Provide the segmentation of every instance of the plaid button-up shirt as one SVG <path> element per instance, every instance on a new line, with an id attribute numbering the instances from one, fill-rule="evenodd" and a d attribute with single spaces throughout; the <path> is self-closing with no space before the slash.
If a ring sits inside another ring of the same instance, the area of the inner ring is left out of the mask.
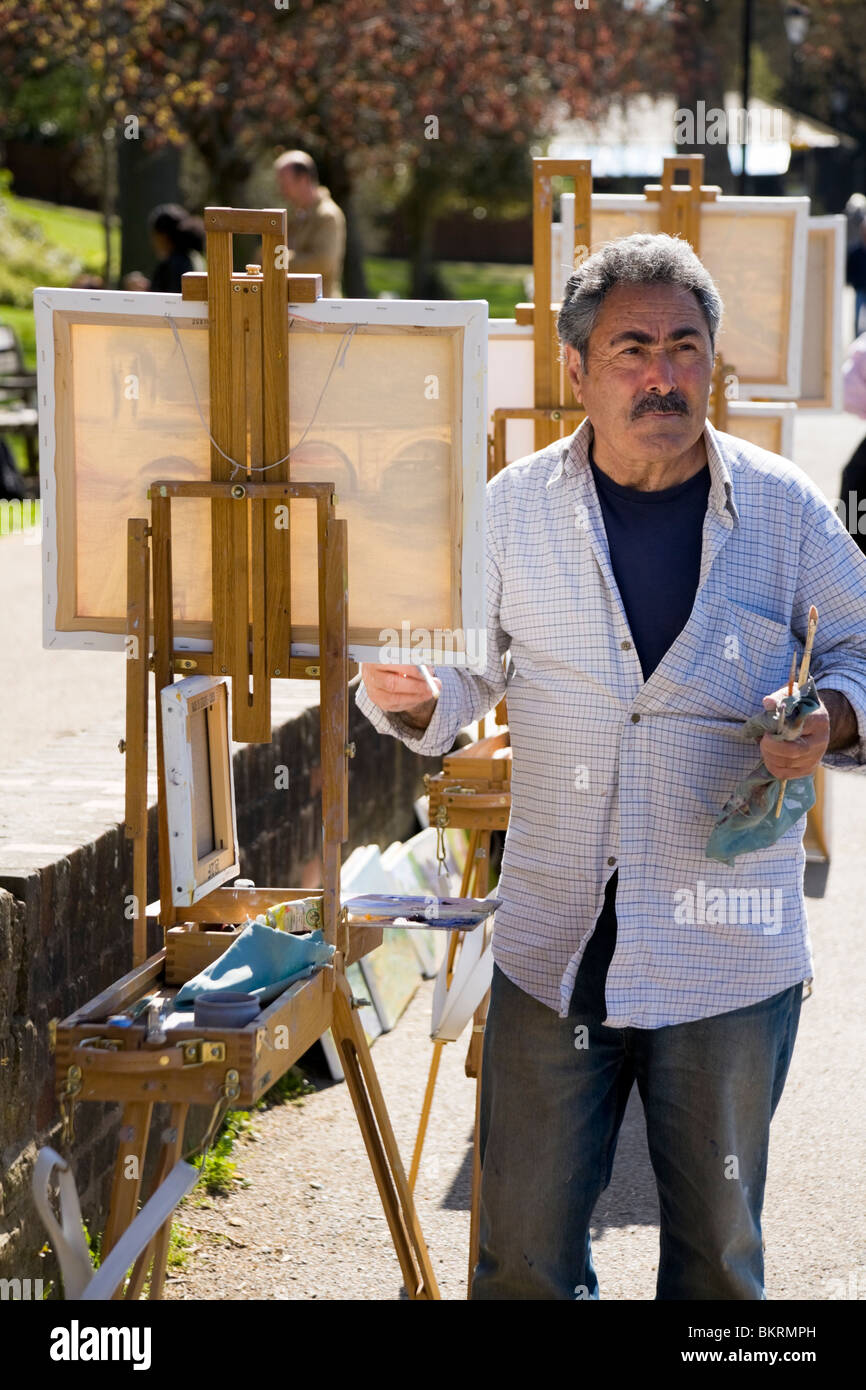
<path id="1" fill-rule="evenodd" d="M 606 981 L 607 1026 L 654 1028 L 707 1017 L 758 1002 L 812 975 L 803 890 L 805 817 L 770 848 L 744 855 L 730 868 L 704 857 L 711 826 L 736 784 L 759 761 L 758 745 L 740 732 L 746 717 L 761 710 L 761 698 L 786 683 L 795 642 L 802 652 L 810 603 L 820 610 L 811 668 L 817 685 L 844 693 L 857 713 L 858 744 L 824 758 L 829 767 L 866 770 L 866 559 L 820 492 L 795 465 L 706 425 L 705 440 L 711 477 L 698 587 L 689 621 L 645 683 L 611 565 L 603 518 L 587 457 L 592 425 L 585 420 L 572 436 L 504 469 L 487 487 L 487 665 L 482 675 L 445 665 L 435 668 L 443 687 L 431 723 L 423 733 L 375 707 L 361 683 L 355 702 L 377 728 L 427 756 L 446 752 L 460 729 L 490 710 L 506 691 L 513 754 L 512 801 L 494 930 L 494 959 L 517 986 L 566 1017 L 577 970 L 602 907 L 606 882 L 618 868 L 616 948 Z M 500 668 L 510 651 L 507 679 Z"/>

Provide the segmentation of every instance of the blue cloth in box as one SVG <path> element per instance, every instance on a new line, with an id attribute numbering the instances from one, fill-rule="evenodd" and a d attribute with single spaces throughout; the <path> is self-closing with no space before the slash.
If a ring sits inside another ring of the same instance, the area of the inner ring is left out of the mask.
<path id="1" fill-rule="evenodd" d="M 332 958 L 335 948 L 326 943 L 321 929 L 302 935 L 294 935 L 251 921 L 220 957 L 182 987 L 175 998 L 175 1007 L 190 1006 L 199 994 L 218 990 L 229 990 L 245 992 L 257 997 L 262 1004 L 272 1001 L 292 983 L 308 977 Z"/>

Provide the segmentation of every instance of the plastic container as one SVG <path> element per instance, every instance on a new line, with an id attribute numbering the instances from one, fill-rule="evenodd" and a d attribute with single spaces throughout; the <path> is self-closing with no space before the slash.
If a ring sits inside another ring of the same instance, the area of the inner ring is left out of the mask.
<path id="1" fill-rule="evenodd" d="M 229 991 L 212 991 L 199 994 L 194 1001 L 194 1024 L 199 1027 L 230 1028 L 239 1028 L 250 1022 L 260 1014 L 261 1006 L 258 998 L 245 992 Z"/>

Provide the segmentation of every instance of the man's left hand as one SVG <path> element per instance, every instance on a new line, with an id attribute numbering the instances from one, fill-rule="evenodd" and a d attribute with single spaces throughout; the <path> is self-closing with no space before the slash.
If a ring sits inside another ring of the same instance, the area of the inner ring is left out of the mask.
<path id="1" fill-rule="evenodd" d="M 785 741 L 772 734 L 765 734 L 760 741 L 760 750 L 763 761 L 771 775 L 780 780 L 789 780 L 812 775 L 817 769 L 828 747 L 830 739 L 830 718 L 828 710 L 822 702 L 819 709 L 807 716 L 802 725 L 799 736 L 795 740 Z M 787 695 L 788 690 L 786 685 L 762 700 L 765 710 L 775 710 Z"/>

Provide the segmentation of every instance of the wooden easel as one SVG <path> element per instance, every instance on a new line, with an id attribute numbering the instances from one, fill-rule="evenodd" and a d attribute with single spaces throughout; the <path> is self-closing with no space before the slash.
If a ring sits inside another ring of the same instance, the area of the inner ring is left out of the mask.
<path id="1" fill-rule="evenodd" d="M 468 829 L 470 837 L 459 895 L 483 898 L 490 892 L 490 855 L 491 835 L 494 830 L 506 830 L 510 814 L 510 757 L 494 761 L 494 750 L 507 750 L 511 744 L 507 730 L 451 753 L 445 757 L 442 773 L 424 778 L 430 801 L 430 823 L 438 828 Z M 482 1057 L 488 1002 L 487 994 L 475 1010 L 465 1065 L 466 1076 L 476 1081 L 475 1116 L 470 1217 L 470 1239 L 467 1294 L 471 1294 L 471 1284 L 479 1248 L 480 1161 L 479 1130 Z M 441 1058 L 445 1040 L 435 1039 L 409 1173 L 409 1186 L 413 1192 L 418 1175 Z M 451 987 L 457 956 L 464 939 L 464 933 L 451 934 L 445 964 L 447 989 Z"/>
<path id="2" fill-rule="evenodd" d="M 318 297 L 320 276 L 290 276 L 275 267 L 287 233 L 285 209 L 246 210 L 206 208 L 209 272 L 184 276 L 183 297 L 209 301 L 211 482 L 158 481 L 150 488 L 151 520 L 132 518 L 128 524 L 128 572 L 126 753 L 127 836 L 133 840 L 134 969 L 58 1026 L 56 1051 L 58 1083 L 65 1119 L 79 1100 L 122 1101 L 124 1106 L 103 1254 L 108 1254 L 136 1215 L 154 1102 L 170 1103 L 170 1120 L 160 1139 L 155 1185 L 162 1182 L 182 1155 L 184 1130 L 190 1103 L 212 1109 L 211 1136 L 228 1108 L 252 1104 L 330 1027 L 337 1047 L 410 1299 L 438 1299 L 439 1292 L 345 967 L 381 942 L 381 929 L 349 928 L 339 897 L 341 846 L 347 836 L 348 678 L 347 523 L 336 519 L 333 482 L 293 483 L 289 475 L 288 304 Z M 238 741 L 270 743 L 270 679 L 284 677 L 319 678 L 322 781 L 323 881 L 320 896 L 325 940 L 337 949 L 331 965 L 287 989 L 252 1024 L 232 1029 L 183 1027 L 150 1041 L 143 1025 L 115 1028 L 103 1020 L 156 988 L 169 992 L 223 952 L 238 932 L 208 931 L 208 925 L 237 924 L 279 902 L 307 897 L 311 890 L 216 888 L 191 906 L 173 900 L 160 699 L 156 698 L 160 914 L 166 947 L 146 958 L 148 673 L 152 669 L 157 696 L 180 673 L 227 675 L 233 684 L 233 729 Z M 206 498 L 211 507 L 213 551 L 213 652 L 192 654 L 175 650 L 172 592 L 172 506 Z M 319 659 L 291 657 L 290 532 L 277 511 L 299 497 L 315 501 L 317 516 Z M 150 1298 L 161 1296 L 171 1222 L 167 1220 L 136 1261 L 127 1289 L 114 1297 L 138 1298 L 150 1271 Z M 232 236 L 262 235 L 263 266 L 232 273 Z M 153 593 L 152 658 L 149 592 L 151 576 Z"/>

